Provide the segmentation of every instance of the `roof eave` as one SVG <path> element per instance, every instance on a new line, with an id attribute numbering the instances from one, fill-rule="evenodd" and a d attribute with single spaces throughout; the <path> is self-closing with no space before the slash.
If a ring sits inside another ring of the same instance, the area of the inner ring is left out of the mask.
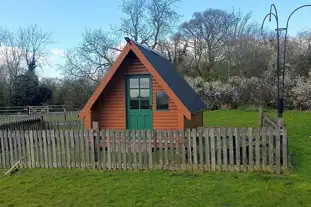
<path id="1" fill-rule="evenodd" d="M 130 44 L 132 43 L 127 43 L 125 47 L 123 49 L 121 53 L 110 69 L 105 76 L 91 96 L 88 101 L 84 107 L 81 111 L 79 115 L 85 117 L 104 89 L 112 77 L 123 61 L 130 50 L 131 45 Z"/>

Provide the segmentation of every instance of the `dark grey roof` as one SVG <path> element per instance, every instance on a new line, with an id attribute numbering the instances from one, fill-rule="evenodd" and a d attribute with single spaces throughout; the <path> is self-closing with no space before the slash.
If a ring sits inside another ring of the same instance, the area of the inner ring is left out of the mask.
<path id="1" fill-rule="evenodd" d="M 141 51 L 148 60 L 159 74 L 160 74 L 163 79 L 173 91 L 189 111 L 193 114 L 202 110 L 206 109 L 206 105 L 203 102 L 200 97 L 191 87 L 177 71 L 172 63 L 165 57 L 161 54 L 153 50 L 148 47 L 138 43 L 135 43 L 140 51 Z"/>

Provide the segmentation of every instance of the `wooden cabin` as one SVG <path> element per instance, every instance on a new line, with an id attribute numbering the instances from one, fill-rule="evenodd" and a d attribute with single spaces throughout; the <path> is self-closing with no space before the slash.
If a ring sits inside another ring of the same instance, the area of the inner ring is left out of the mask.
<path id="1" fill-rule="evenodd" d="M 196 93 L 181 76 L 167 58 L 145 46 L 127 38 L 127 43 L 120 55 L 92 95 L 79 115 L 79 119 L 84 121 L 86 128 L 91 129 L 93 122 L 98 122 L 99 129 L 115 129 L 119 130 L 130 129 L 144 129 L 167 130 L 203 127 L 203 110 L 207 107 Z"/>

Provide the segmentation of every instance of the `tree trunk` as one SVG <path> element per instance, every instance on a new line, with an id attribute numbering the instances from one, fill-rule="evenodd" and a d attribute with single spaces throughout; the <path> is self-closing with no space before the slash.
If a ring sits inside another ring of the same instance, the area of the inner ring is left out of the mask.
<path id="1" fill-rule="evenodd" d="M 259 110 L 258 123 L 258 127 L 261 128 L 263 127 L 263 118 L 264 110 L 263 105 L 260 104 L 259 106 Z"/>

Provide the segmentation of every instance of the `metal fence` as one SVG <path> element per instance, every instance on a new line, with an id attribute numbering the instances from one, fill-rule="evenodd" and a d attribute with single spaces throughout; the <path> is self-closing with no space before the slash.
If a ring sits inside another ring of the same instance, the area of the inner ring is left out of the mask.
<path id="1" fill-rule="evenodd" d="M 149 131 L 144 130 L 136 131 L 125 131 L 103 130 L 99 131 L 89 130 L 58 130 L 0 131 L 0 168 L 8 168 L 14 165 L 17 161 L 22 160 L 17 166 L 25 168 L 87 168 L 103 170 L 148 170 L 153 169 L 187 171 L 235 171 L 239 172 L 256 171 L 279 173 L 286 171 L 288 165 L 287 156 L 288 150 L 286 129 L 264 128 L 260 129 L 248 128 L 206 128 L 199 130 L 195 129 L 182 131 Z"/>

